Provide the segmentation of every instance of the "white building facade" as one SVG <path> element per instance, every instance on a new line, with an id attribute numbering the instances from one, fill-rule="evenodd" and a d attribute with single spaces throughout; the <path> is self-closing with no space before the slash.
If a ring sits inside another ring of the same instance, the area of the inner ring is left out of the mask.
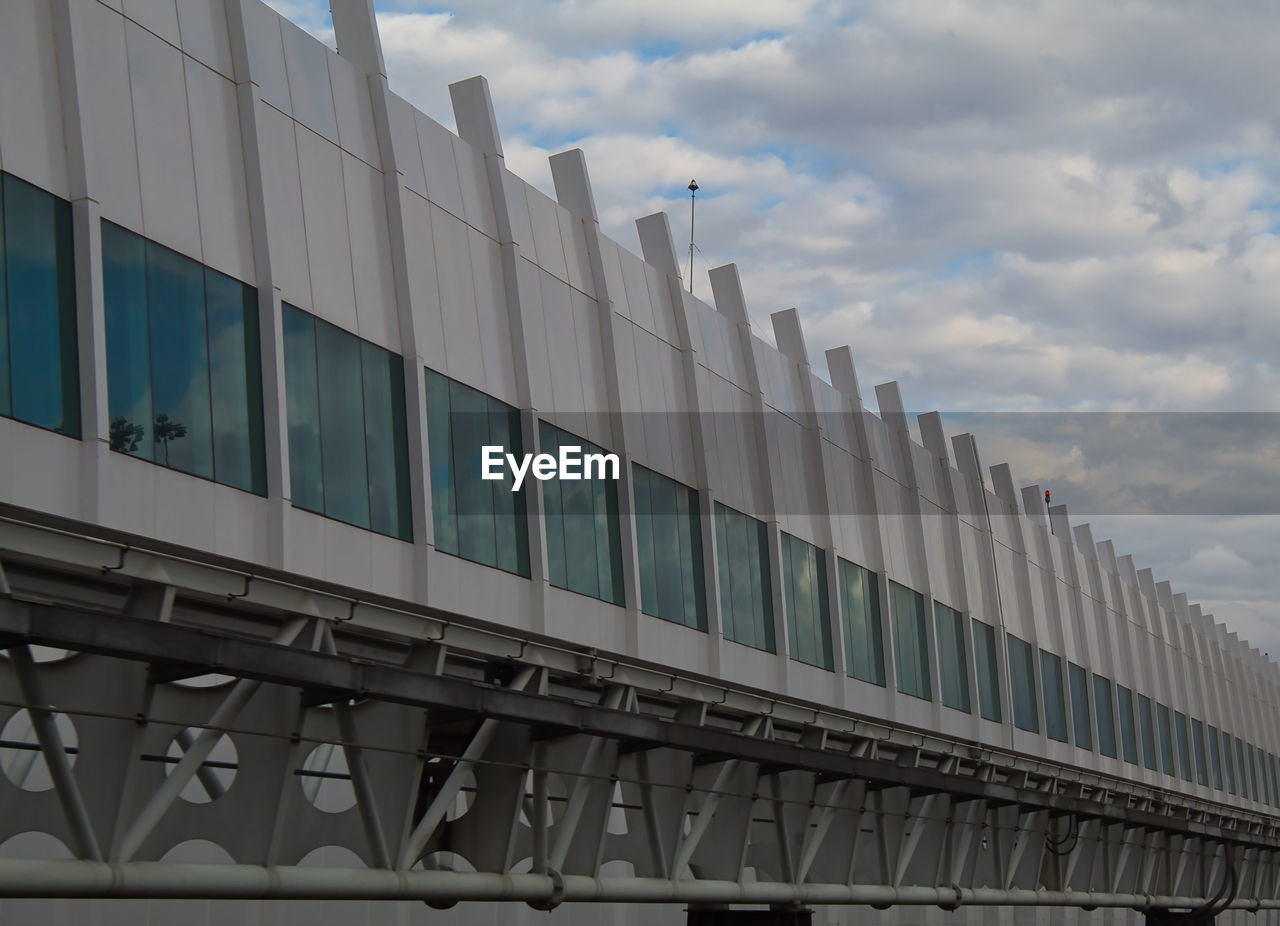
<path id="1" fill-rule="evenodd" d="M 1045 513 L 1039 486 L 1018 490 L 1006 464 L 983 470 L 974 438 L 946 440 L 937 414 L 921 415 L 915 440 L 896 383 L 875 387 L 878 415 L 866 410 L 848 347 L 826 353 L 831 384 L 814 375 L 795 309 L 772 315 L 776 348 L 753 333 L 735 267 L 712 270 L 713 306 L 684 290 L 665 215 L 639 220 L 643 259 L 602 234 L 581 151 L 552 157 L 556 201 L 509 172 L 483 79 L 452 86 L 458 135 L 416 110 L 388 87 L 369 2 L 334 3 L 337 53 L 256 0 L 7 0 L 0 9 L 0 151 L 4 308 L 0 316 L 0 510 L 9 526 L 0 550 L 18 551 L 29 525 L 160 545 L 198 563 L 239 564 L 355 601 L 372 598 L 502 631 L 515 640 L 555 640 L 705 689 L 714 698 L 757 698 L 895 737 L 941 738 L 1022 761 L 1272 815 L 1280 805 L 1280 678 L 1269 660 L 1057 507 Z M 570 445 L 620 456 L 619 480 L 528 482 L 520 493 L 477 479 L 483 445 L 539 453 Z M 477 917 L 403 905 L 396 922 Z M 370 608 L 366 620 L 412 634 L 404 614 Z M 221 909 L 231 922 L 262 915 L 246 904 Z M 54 906 L 0 900 L 23 917 Z M 913 922 L 925 912 L 889 911 L 888 921 Z M 598 909 L 554 914 L 594 922 Z M 391 907 L 361 906 L 370 923 Z"/>

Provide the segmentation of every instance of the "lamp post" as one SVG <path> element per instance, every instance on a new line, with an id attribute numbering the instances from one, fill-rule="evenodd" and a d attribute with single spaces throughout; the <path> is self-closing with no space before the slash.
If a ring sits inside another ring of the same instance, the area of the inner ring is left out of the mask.
<path id="1" fill-rule="evenodd" d="M 694 215 L 696 192 L 699 188 L 695 180 L 691 180 L 688 188 L 691 194 L 691 220 L 689 254 L 689 291 L 692 296 L 693 290 L 693 269 L 694 247 Z"/>

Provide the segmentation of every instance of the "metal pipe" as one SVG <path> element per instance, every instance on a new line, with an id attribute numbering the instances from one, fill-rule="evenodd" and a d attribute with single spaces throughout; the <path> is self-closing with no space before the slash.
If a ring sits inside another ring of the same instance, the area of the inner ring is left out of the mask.
<path id="1" fill-rule="evenodd" d="M 79 860 L 4 860 L 0 860 L 0 897 L 67 898 L 415 900 L 547 902 L 555 891 L 555 880 L 547 874 L 496 874 L 434 870 L 340 869 L 153 862 L 108 863 Z M 948 906 L 960 900 L 964 905 L 1189 909 L 1207 898 L 1121 893 L 1013 889 L 810 884 L 620 878 L 600 879 L 577 875 L 563 875 L 565 902 L 794 904 Z M 1242 898 L 1231 903 L 1233 909 L 1280 909 L 1280 899 Z"/>

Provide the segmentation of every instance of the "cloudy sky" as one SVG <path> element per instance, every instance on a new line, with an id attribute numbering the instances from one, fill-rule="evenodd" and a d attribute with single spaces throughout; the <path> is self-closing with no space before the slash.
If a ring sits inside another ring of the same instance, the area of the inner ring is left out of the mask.
<path id="1" fill-rule="evenodd" d="M 678 246 L 687 246 L 689 178 L 699 182 L 696 292 L 709 299 L 706 267 L 737 262 L 760 335 L 772 339 L 767 315 L 778 308 L 798 307 L 816 360 L 827 347 L 850 343 L 870 402 L 873 384 L 898 379 L 909 409 L 942 411 L 952 430 L 974 430 L 986 465 L 1008 459 L 1020 485 L 1040 482 L 1094 529 L 1271 654 L 1280 650 L 1280 415 L 1280 115 L 1280 9 L 1272 3 L 1096 0 L 959 0 L 880 3 L 830 0 L 616 0 L 417 2 L 376 0 L 392 89 L 452 128 L 448 83 L 483 73 L 490 83 L 509 167 L 551 193 L 548 154 L 584 148 L 604 227 L 638 253 L 635 218 L 663 209 L 670 215 Z M 291 18 L 332 41 L 325 0 L 273 0 Z"/>

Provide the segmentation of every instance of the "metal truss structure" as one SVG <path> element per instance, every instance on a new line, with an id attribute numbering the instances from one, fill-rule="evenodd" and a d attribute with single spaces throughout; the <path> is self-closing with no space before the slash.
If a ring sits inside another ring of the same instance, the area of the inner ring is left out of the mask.
<path id="1" fill-rule="evenodd" d="M 465 900 L 512 900 L 547 909 L 569 901 L 808 904 L 1048 905 L 1137 908 L 1161 923 L 1175 910 L 1202 922 L 1220 909 L 1280 909 L 1280 835 L 1275 818 L 814 708 L 545 640 L 513 638 L 509 633 L 314 586 L 101 536 L 91 537 L 10 515 L 0 525 L 0 843 L 32 830 L 58 838 L 72 857 L 55 860 L 0 855 L 0 897 L 417 898 L 439 906 Z M 167 859 L 175 845 L 204 839 L 224 849 L 232 864 L 193 865 Z M 349 867 L 316 866 L 316 849 L 348 849 Z"/>

